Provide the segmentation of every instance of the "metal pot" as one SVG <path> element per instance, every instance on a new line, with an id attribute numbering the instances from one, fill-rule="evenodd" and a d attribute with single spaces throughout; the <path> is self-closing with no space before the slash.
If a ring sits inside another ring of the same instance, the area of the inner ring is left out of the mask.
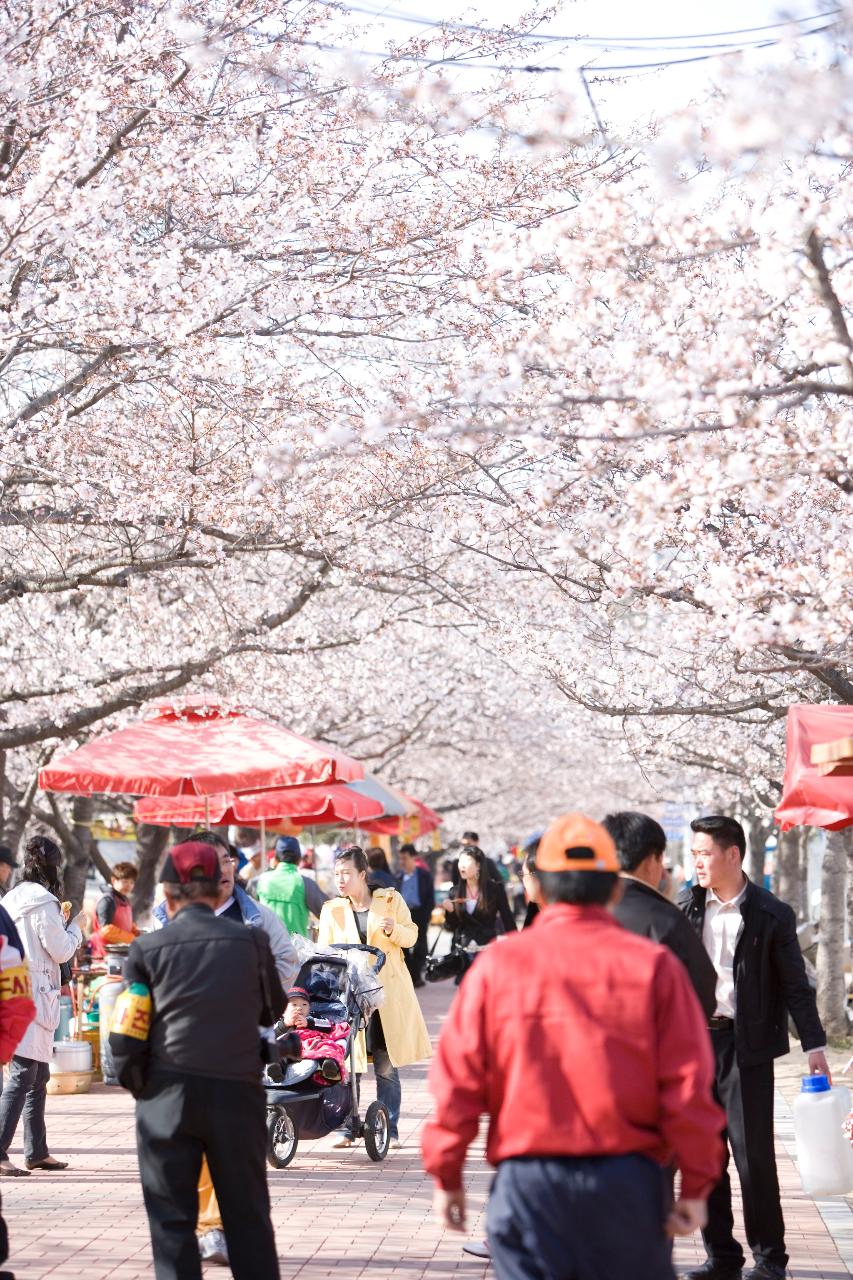
<path id="1" fill-rule="evenodd" d="M 53 1067 L 58 1072 L 87 1072 L 92 1070 L 92 1054 L 91 1045 L 85 1041 L 62 1040 L 54 1043 L 53 1050 Z"/>
<path id="2" fill-rule="evenodd" d="M 101 1067 L 103 1082 L 109 1085 L 119 1085 L 115 1066 L 109 1046 L 109 1037 L 114 1007 L 123 985 L 120 975 L 108 979 L 99 989 L 99 1024 Z"/>
<path id="3" fill-rule="evenodd" d="M 119 944 L 109 944 L 105 946 L 108 974 L 111 976 L 121 976 L 124 970 L 124 966 L 129 950 L 129 944 L 125 943 Z"/>

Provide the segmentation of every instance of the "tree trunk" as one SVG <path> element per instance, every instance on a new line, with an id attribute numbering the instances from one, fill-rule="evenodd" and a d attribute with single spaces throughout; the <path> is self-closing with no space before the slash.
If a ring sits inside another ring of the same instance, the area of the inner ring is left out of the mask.
<path id="1" fill-rule="evenodd" d="M 749 879 L 760 887 L 764 886 L 765 846 L 773 826 L 770 811 L 766 810 L 759 813 L 754 809 L 748 809 L 745 815 L 746 819 L 747 849 L 744 861 L 744 870 Z"/>
<path id="2" fill-rule="evenodd" d="M 810 897 L 809 883 L 810 843 L 811 832 L 810 828 L 800 828 L 799 854 L 800 868 L 800 881 L 802 886 L 799 918 L 800 922 L 810 922 L 812 913 Z"/>
<path id="3" fill-rule="evenodd" d="M 72 805 L 71 824 L 65 846 L 66 859 L 63 875 L 63 886 L 64 897 L 72 902 L 72 913 L 76 914 L 81 908 L 84 900 L 86 879 L 92 856 L 94 842 L 91 832 L 91 824 L 94 814 L 94 797 L 79 796 L 74 798 Z"/>
<path id="4" fill-rule="evenodd" d="M 819 1013 L 828 1036 L 837 1038 L 847 1035 L 846 994 L 844 970 L 845 950 L 844 939 L 846 906 L 845 883 L 847 868 L 847 842 L 842 833 L 828 833 L 821 874 L 821 901 L 816 969 L 817 973 L 817 997 Z"/>
<path id="5" fill-rule="evenodd" d="M 17 854 L 27 825 L 31 817 L 37 789 L 38 771 L 35 770 L 25 788 L 21 790 L 9 784 L 8 789 L 11 794 L 8 810 L 4 810 L 4 817 L 2 833 L 3 843 L 12 849 L 13 853 Z M 6 755 L 4 751 L 4 791 L 6 788 Z"/>
<path id="6" fill-rule="evenodd" d="M 138 875 L 132 898 L 132 905 L 135 917 L 142 923 L 148 919 L 153 904 L 157 870 L 170 838 L 170 828 L 144 824 L 139 824 L 137 828 L 137 841 L 139 849 L 139 860 Z"/>
<path id="7" fill-rule="evenodd" d="M 798 920 L 801 920 L 803 889 L 800 865 L 800 847 L 802 832 L 800 828 L 796 828 L 778 837 L 777 858 L 776 890 L 777 896 L 794 910 Z"/>

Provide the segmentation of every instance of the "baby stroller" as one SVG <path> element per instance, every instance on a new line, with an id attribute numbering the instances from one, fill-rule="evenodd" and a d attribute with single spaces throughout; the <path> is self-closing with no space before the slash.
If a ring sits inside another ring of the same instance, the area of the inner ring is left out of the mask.
<path id="1" fill-rule="evenodd" d="M 372 974 L 378 973 L 385 961 L 384 953 L 377 948 L 359 944 L 340 944 L 304 959 L 295 982 L 309 994 L 310 1016 L 348 1022 L 350 1030 L 345 1044 L 349 1078 L 345 1083 L 319 1085 L 310 1078 L 294 1084 L 273 1081 L 267 1071 L 263 1081 L 267 1097 L 267 1160 L 273 1168 L 284 1169 L 293 1161 L 300 1137 L 314 1140 L 337 1130 L 351 1115 L 353 1139 L 363 1138 L 368 1156 L 372 1161 L 383 1161 L 388 1152 L 390 1140 L 389 1116 L 385 1104 L 375 1101 L 369 1105 L 363 1122 L 359 1114 L 355 1065 L 355 1043 L 358 1032 L 365 1027 L 373 1004 L 371 997 L 375 992 L 360 990 L 346 953 L 357 951 L 369 953 L 376 959 Z"/>

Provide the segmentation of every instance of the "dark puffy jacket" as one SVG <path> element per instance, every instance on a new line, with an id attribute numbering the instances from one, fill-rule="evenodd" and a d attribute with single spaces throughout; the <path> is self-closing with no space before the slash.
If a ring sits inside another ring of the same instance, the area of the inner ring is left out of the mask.
<path id="1" fill-rule="evenodd" d="M 740 909 L 743 921 L 734 953 L 735 1011 L 735 1042 L 738 1061 L 743 1066 L 759 1065 L 789 1052 L 787 1012 L 792 1015 L 804 1052 L 826 1045 L 826 1037 L 818 1015 L 815 996 L 809 984 L 796 933 L 796 920 L 793 910 L 768 891 L 749 882 Z M 699 885 L 681 891 L 677 902 L 701 939 L 704 922 L 706 890 Z"/>
<path id="2" fill-rule="evenodd" d="M 716 971 L 705 949 L 688 920 L 679 908 L 650 886 L 631 878 L 625 878 L 623 898 L 613 910 L 614 917 L 629 931 L 667 946 L 684 964 L 706 1017 L 712 1017 L 716 1007 Z"/>
<path id="3" fill-rule="evenodd" d="M 259 1027 L 271 1025 L 283 1012 L 285 998 L 265 932 L 216 915 L 210 907 L 195 902 L 178 911 L 167 928 L 144 935 L 131 945 L 124 972 L 126 987 L 141 984 L 151 992 L 152 1008 L 146 1047 L 145 1075 L 165 1071 L 258 1083 L 261 1069 Z M 120 1081 L 132 1087 L 123 1070 L 126 1059 L 139 1056 L 140 1044 L 128 1043 L 129 1037 L 110 1035 Z M 269 1005 L 265 1001 L 263 970 Z"/>

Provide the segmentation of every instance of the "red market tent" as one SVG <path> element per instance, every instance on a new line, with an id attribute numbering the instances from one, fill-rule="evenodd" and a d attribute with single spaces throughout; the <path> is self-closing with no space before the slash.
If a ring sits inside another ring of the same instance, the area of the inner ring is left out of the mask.
<path id="1" fill-rule="evenodd" d="M 811 826 L 837 830 L 853 824 L 853 778 L 843 774 L 825 775 L 821 771 L 821 763 L 812 763 L 812 749 L 853 735 L 853 707 L 806 704 L 797 704 L 789 707 L 787 721 L 787 747 L 782 799 L 776 809 L 775 818 L 785 832 L 795 826 Z M 827 753 L 818 751 L 818 757 Z"/>
<path id="2" fill-rule="evenodd" d="M 206 800 L 191 796 L 171 797 L 149 797 L 137 801 L 134 807 L 135 821 L 153 825 L 191 828 L 200 824 L 252 826 L 273 825 L 284 819 L 296 826 L 354 825 L 361 826 L 365 820 L 378 817 L 383 811 L 380 803 L 344 785 L 329 784 L 217 795 Z"/>
<path id="3" fill-rule="evenodd" d="M 51 763 L 40 772 L 39 783 L 43 790 L 76 794 L 120 794 L 142 796 L 211 796 L 228 792 L 323 783 L 342 783 L 364 777 L 363 765 L 328 746 L 308 740 L 277 725 L 207 699 L 196 697 L 156 704 L 149 716 L 134 724 L 102 736 Z"/>

